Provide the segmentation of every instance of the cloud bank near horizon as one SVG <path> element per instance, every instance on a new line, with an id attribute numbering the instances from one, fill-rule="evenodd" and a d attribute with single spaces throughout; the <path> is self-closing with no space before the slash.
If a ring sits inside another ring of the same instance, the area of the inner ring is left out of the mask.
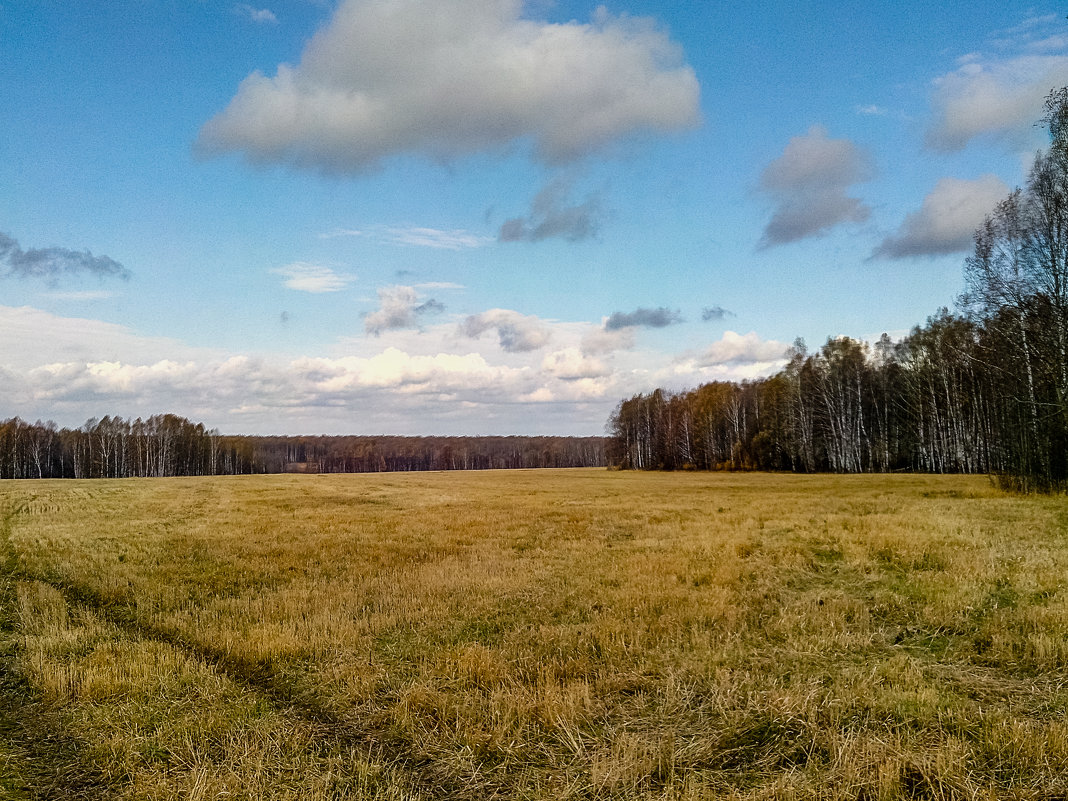
<path id="1" fill-rule="evenodd" d="M 379 337 L 340 341 L 329 355 L 242 354 L 188 346 L 180 342 L 141 336 L 122 326 L 91 320 L 61 317 L 37 309 L 0 306 L 0 338 L 13 347 L 0 358 L 0 404 L 27 417 L 55 418 L 65 425 L 77 425 L 90 417 L 114 413 L 128 418 L 172 411 L 232 432 L 278 433 L 281 427 L 326 433 L 438 433 L 461 432 L 506 433 L 533 428 L 549 433 L 599 432 L 613 405 L 622 397 L 662 386 L 681 388 L 714 378 L 750 378 L 775 370 L 784 345 L 729 331 L 694 358 L 634 350 L 595 356 L 582 347 L 584 336 L 604 329 L 595 323 L 553 322 L 505 309 L 494 309 L 465 319 L 458 337 L 455 322 L 442 322 L 425 334 L 410 329 L 382 327 Z M 490 330 L 498 335 L 486 341 L 480 335 Z M 40 343 L 42 330 L 50 331 L 48 342 Z M 492 432 L 483 426 L 495 420 Z"/>

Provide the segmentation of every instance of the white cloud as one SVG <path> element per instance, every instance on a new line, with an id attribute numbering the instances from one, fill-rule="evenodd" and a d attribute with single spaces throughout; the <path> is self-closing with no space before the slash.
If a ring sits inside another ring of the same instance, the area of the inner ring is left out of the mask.
<path id="1" fill-rule="evenodd" d="M 422 315 L 444 311 L 444 306 L 434 299 L 424 299 L 413 286 L 396 285 L 378 289 L 379 309 L 366 315 L 364 321 L 366 332 L 377 336 L 388 330 L 414 328 L 419 325 L 419 319 Z"/>
<path id="2" fill-rule="evenodd" d="M 430 356 L 409 354 L 393 347 L 388 347 L 370 358 L 350 357 L 335 359 L 316 358 L 296 361 L 291 365 L 316 391 L 331 394 L 368 388 L 401 390 L 405 392 L 458 393 L 470 395 L 496 387 L 507 385 L 520 371 L 508 367 L 491 365 L 478 353 L 457 354 L 441 353 Z"/>
<path id="3" fill-rule="evenodd" d="M 262 24 L 278 24 L 278 19 L 274 13 L 268 9 L 258 9 L 247 4 L 240 4 L 235 7 L 235 12 L 244 17 L 254 22 Z"/>
<path id="4" fill-rule="evenodd" d="M 684 63 L 680 49 L 648 20 L 614 17 L 600 10 L 591 23 L 550 24 L 521 17 L 522 0 L 343 0 L 330 23 L 309 42 L 298 65 L 281 64 L 273 78 L 256 71 L 244 80 L 227 108 L 203 125 L 197 145 L 207 153 L 240 151 L 256 163 L 284 163 L 331 172 L 363 171 L 391 155 L 416 152 L 442 161 L 474 152 L 497 151 L 524 139 L 532 142 L 537 156 L 548 163 L 568 161 L 637 131 L 665 132 L 697 124 L 699 88 L 693 69 Z"/>
<path id="5" fill-rule="evenodd" d="M 231 433 L 533 433 L 588 434 L 600 432 L 613 406 L 621 398 L 659 386 L 680 389 L 711 379 L 739 379 L 767 373 L 782 362 L 754 362 L 786 349 L 755 336 L 729 333 L 708 352 L 678 359 L 664 352 L 630 350 L 598 359 L 582 347 L 585 336 L 603 329 L 593 322 L 533 321 L 558 344 L 554 350 L 501 350 L 497 341 L 456 340 L 455 322 L 440 322 L 420 334 L 404 329 L 382 331 L 381 339 L 362 337 L 337 342 L 324 353 L 298 357 L 267 353 L 256 356 L 190 347 L 174 340 L 142 337 L 123 327 L 98 321 L 59 317 L 37 309 L 0 307 L 0 407 L 28 419 L 54 419 L 62 425 L 80 425 L 86 418 L 114 414 L 129 418 L 170 411 Z"/>
<path id="6" fill-rule="evenodd" d="M 609 318 L 605 318 L 601 326 L 586 333 L 581 342 L 581 349 L 584 354 L 606 354 L 622 350 L 629 350 L 635 346 L 635 327 L 626 327 L 611 329 L 605 327 Z"/>
<path id="7" fill-rule="evenodd" d="M 546 355 L 541 366 L 546 373 L 566 381 L 575 381 L 583 379 L 601 378 L 610 374 L 611 370 L 606 364 L 599 360 L 583 354 L 580 348 L 570 347 L 562 350 L 555 351 Z"/>
<path id="8" fill-rule="evenodd" d="M 7 345 L 0 354 L 0 406 L 29 419 L 54 418 L 62 425 L 78 425 L 88 417 L 115 414 L 133 418 L 171 410 L 235 433 L 244 431 L 279 432 L 280 412 L 285 414 L 285 431 L 451 433 L 509 433 L 537 427 L 530 414 L 504 419 L 521 399 L 557 378 L 537 369 L 537 363 L 517 365 L 494 363 L 475 351 L 410 353 L 391 345 L 376 347 L 373 340 L 361 340 L 362 352 L 326 357 L 252 356 L 192 348 L 171 340 L 141 337 L 122 327 L 98 321 L 59 317 L 36 309 L 0 307 L 0 337 Z M 581 421 L 570 421 L 562 410 L 548 411 L 545 432 L 586 433 L 598 431 L 603 422 L 599 407 Z"/>
<path id="9" fill-rule="evenodd" d="M 870 208 L 857 199 L 847 195 L 850 185 L 870 179 L 875 174 L 869 156 L 848 139 L 831 139 L 823 126 L 815 125 L 805 135 L 792 138 L 781 156 L 767 166 L 761 176 L 760 186 L 777 204 L 761 240 L 761 247 L 780 245 L 819 235 L 843 223 L 865 221 L 870 215 Z"/>
<path id="10" fill-rule="evenodd" d="M 346 286 L 355 280 L 355 276 L 337 273 L 329 267 L 303 262 L 296 262 L 282 267 L 273 269 L 269 272 L 285 277 L 284 284 L 289 289 L 316 294 L 335 292 L 343 290 Z"/>
<path id="11" fill-rule="evenodd" d="M 966 62 L 956 70 L 940 77 L 934 82 L 933 107 L 934 119 L 926 134 L 927 145 L 939 151 L 959 151 L 977 137 L 989 137 L 1019 149 L 1030 149 L 1040 140 L 1035 125 L 1044 115 L 1043 100 L 1052 89 L 1068 84 L 1068 55 L 1022 55 L 1006 58 L 989 58 L 977 57 Z"/>
<path id="12" fill-rule="evenodd" d="M 135 362 L 159 360 L 164 353 L 178 360 L 215 355 L 216 351 L 191 348 L 178 341 L 169 338 L 140 336 L 124 326 L 93 319 L 59 316 L 36 308 L 0 306 L 0 341 L 5 344 L 0 350 L 0 364 L 19 372 L 50 362 L 86 362 L 107 359 Z"/>
<path id="13" fill-rule="evenodd" d="M 907 216 L 897 232 L 887 237 L 874 251 L 873 258 L 894 259 L 942 255 L 970 250 L 975 231 L 993 210 L 996 204 L 1007 196 L 1010 188 L 996 176 L 987 174 L 973 181 L 944 177 L 924 199 L 921 208 Z"/>
<path id="14" fill-rule="evenodd" d="M 145 364 L 104 361 L 81 363 L 51 363 L 28 371 L 25 382 L 35 402 L 56 405 L 76 402 L 114 405 L 109 413 L 132 406 L 149 409 L 211 405 L 214 415 L 231 414 L 244 407 L 262 409 L 327 408 L 373 397 L 380 403 L 421 395 L 440 398 L 502 401 L 534 389 L 524 371 L 501 365 L 490 365 L 480 354 L 411 355 L 390 346 L 370 357 L 302 358 L 286 362 L 238 356 L 220 361 L 180 362 L 165 359 Z"/>
<path id="15" fill-rule="evenodd" d="M 532 351 L 540 348 L 549 342 L 551 335 L 545 324 L 537 317 L 524 315 L 516 311 L 504 309 L 493 309 L 468 317 L 459 325 L 459 331 L 464 337 L 477 338 L 487 331 L 493 330 L 497 332 L 500 346 L 504 351 L 513 353 Z"/>
<path id="16" fill-rule="evenodd" d="M 724 332 L 720 340 L 713 343 L 692 360 L 697 367 L 718 367 L 732 365 L 772 364 L 785 362 L 785 355 L 789 345 L 775 340 L 763 340 L 754 331 L 743 335 L 729 330 Z"/>

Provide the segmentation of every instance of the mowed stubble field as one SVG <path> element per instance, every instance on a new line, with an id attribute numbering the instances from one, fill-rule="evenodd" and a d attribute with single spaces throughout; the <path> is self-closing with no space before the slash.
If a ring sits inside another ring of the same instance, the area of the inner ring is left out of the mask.
<path id="1" fill-rule="evenodd" d="M 982 477 L 676 474 L 549 471 L 0 482 L 0 647 L 0 798 L 336 799 L 1064 798 L 1068 793 L 1068 503 L 1064 497 L 1017 497 L 998 492 Z"/>

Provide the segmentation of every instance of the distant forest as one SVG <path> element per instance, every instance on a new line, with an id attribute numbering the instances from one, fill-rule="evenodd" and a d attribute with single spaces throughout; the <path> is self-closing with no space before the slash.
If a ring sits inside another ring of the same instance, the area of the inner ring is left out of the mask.
<path id="1" fill-rule="evenodd" d="M 1050 149 L 1037 155 L 1026 185 L 1003 200 L 976 232 L 973 252 L 965 261 L 966 290 L 959 301 L 960 314 L 943 309 L 896 345 L 885 336 L 873 346 L 847 338 L 830 339 L 818 352 L 809 353 L 802 341 L 795 342 L 785 369 L 769 378 L 743 383 L 714 382 L 680 394 L 659 389 L 621 402 L 609 421 L 608 461 L 626 469 L 760 469 L 854 473 L 871 471 L 990 472 L 1015 488 L 1044 490 L 1068 488 L 1068 88 L 1051 92 L 1046 101 Z"/>
<path id="2" fill-rule="evenodd" d="M 279 473 L 287 472 L 320 473 L 605 466 L 604 438 L 600 437 L 533 437 L 513 436 L 453 437 L 355 436 L 228 436 L 170 413 L 130 421 L 117 416 L 91 420 L 77 429 L 59 428 L 53 423 L 28 423 L 17 418 L 0 422 L 0 478 L 70 478 L 184 476 Z"/>

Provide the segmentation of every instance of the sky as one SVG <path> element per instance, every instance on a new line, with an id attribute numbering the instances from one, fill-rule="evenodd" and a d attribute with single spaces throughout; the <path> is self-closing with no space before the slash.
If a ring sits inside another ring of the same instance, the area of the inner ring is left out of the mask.
<path id="1" fill-rule="evenodd" d="M 796 337 L 815 350 L 833 336 L 899 339 L 959 296 L 973 231 L 1001 198 L 1022 183 L 1044 139 L 1040 121 L 1046 93 L 1068 83 L 1068 19 L 1056 2 L 678 2 L 547 0 L 100 0 L 0 0 L 0 415 L 72 426 L 108 414 L 134 418 L 170 411 L 233 434 L 600 434 L 619 400 L 660 386 L 679 391 L 710 381 L 751 379 L 777 372 Z"/>

